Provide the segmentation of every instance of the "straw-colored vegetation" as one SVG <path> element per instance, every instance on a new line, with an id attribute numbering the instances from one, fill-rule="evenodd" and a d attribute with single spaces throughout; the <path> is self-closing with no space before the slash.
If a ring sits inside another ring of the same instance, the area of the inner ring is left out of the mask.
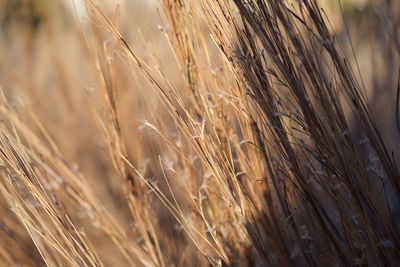
<path id="1" fill-rule="evenodd" d="M 8 1 L 1 1 L 0 84 L 0 266 L 400 266 L 400 206 L 399 141 L 400 127 L 398 73 L 400 46 L 400 5 L 395 1 L 358 1 L 339 4 L 313 0 L 196 0 L 124 1 L 120 6 L 87 0 L 71 1 L 72 5 L 56 1 Z"/>

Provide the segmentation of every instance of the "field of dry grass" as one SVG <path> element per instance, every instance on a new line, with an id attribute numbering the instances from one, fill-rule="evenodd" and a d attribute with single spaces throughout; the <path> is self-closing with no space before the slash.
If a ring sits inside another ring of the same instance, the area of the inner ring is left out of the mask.
<path id="1" fill-rule="evenodd" d="M 2 0 L 0 4 L 0 266 L 305 266 L 400 266 L 400 141 L 400 2 L 392 0 L 292 0 L 128 0 L 124 1 L 88 0 L 53 1 L 49 0 Z"/>

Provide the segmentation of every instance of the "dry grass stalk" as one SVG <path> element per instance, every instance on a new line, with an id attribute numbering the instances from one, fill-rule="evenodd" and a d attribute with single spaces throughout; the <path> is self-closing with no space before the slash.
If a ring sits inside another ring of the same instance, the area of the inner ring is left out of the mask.
<path id="1" fill-rule="evenodd" d="M 64 89 L 62 93 L 71 110 L 75 99 L 85 96 L 89 106 L 69 115 L 82 123 L 102 149 L 86 150 L 89 160 L 76 163 L 94 165 L 83 173 L 64 154 L 63 143 L 53 139 L 44 124 L 51 125 L 44 115 L 37 115 L 34 108 L 27 106 L 16 108 L 2 95 L 0 103 L 1 212 L 5 218 L 0 220 L 0 263 L 8 265 L 89 266 L 118 265 L 137 266 L 292 266 L 376 266 L 396 266 L 400 264 L 400 249 L 398 208 L 400 191 L 397 151 L 390 147 L 372 112 L 359 70 L 352 68 L 330 26 L 327 16 L 315 0 L 290 1 L 212 0 L 163 0 L 160 29 L 170 52 L 170 61 L 166 67 L 160 54 L 144 41 L 144 54 L 123 35 L 120 8 L 112 18 L 93 0 L 83 0 L 90 28 L 80 23 L 83 36 L 80 42 L 87 56 L 88 68 L 97 85 L 84 94 Z M 136 87 L 152 88 L 159 98 L 146 102 L 155 120 L 142 119 L 141 130 L 136 132 L 127 126 L 140 117 L 127 111 L 123 103 L 129 92 L 145 93 Z M 394 48 L 398 47 L 397 24 L 389 11 Z M 173 80 L 167 73 L 173 68 L 178 75 Z M 397 90 L 396 118 L 398 123 L 399 88 Z M 354 119 L 360 127 L 356 133 L 351 126 Z M 89 119 L 95 126 L 84 124 Z"/>

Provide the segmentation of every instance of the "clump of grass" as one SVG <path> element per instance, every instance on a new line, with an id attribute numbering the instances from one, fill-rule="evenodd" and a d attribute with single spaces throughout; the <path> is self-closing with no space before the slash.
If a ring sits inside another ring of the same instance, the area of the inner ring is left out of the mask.
<path id="1" fill-rule="evenodd" d="M 122 34 L 119 9 L 112 18 L 93 0 L 84 0 L 89 26 L 80 25 L 84 38 L 78 39 L 87 56 L 88 68 L 96 84 L 83 94 L 63 89 L 61 101 L 68 101 L 70 115 L 92 135 L 88 142 L 99 144 L 93 148 L 62 133 L 67 145 L 82 145 L 87 159 L 77 156 L 77 164 L 93 166 L 82 171 L 64 154 L 68 150 L 47 131 L 45 115 L 36 116 L 34 107 L 13 107 L 3 95 L 0 102 L 0 112 L 3 122 L 0 131 L 1 184 L 1 212 L 6 218 L 0 220 L 0 260 L 1 264 L 84 266 L 120 265 L 135 266 L 290 266 L 355 266 L 400 265 L 398 211 L 400 192 L 397 150 L 389 145 L 371 110 L 360 70 L 351 67 L 341 45 L 330 28 L 329 19 L 316 0 L 290 1 L 209 0 L 199 1 L 162 0 L 163 11 L 160 17 L 165 26 L 160 28 L 171 53 L 167 66 L 155 49 L 145 42 L 141 51 Z M 128 104 L 147 105 L 137 109 L 135 114 L 123 104 L 129 93 L 151 96 L 151 100 L 128 100 Z M 87 106 L 73 113 L 74 99 L 85 97 Z M 155 94 L 151 95 L 138 87 L 152 88 Z M 392 23 L 391 33 L 396 36 L 396 24 Z M 172 68 L 177 75 L 172 79 L 168 73 Z M 142 116 L 146 107 L 152 115 Z M 137 129 L 129 131 L 131 122 Z"/>

